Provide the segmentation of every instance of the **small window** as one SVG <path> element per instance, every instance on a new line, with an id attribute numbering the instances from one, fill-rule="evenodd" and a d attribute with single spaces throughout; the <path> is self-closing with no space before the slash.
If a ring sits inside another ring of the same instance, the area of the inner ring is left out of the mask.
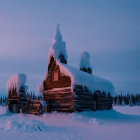
<path id="1" fill-rule="evenodd" d="M 53 80 L 54 81 L 58 81 L 58 78 L 59 74 L 57 70 L 55 73 L 54 71 Z"/>

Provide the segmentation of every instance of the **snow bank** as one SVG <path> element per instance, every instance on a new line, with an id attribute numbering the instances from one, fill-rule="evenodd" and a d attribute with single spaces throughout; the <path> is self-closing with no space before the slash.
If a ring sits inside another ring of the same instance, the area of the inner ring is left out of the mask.
<path id="1" fill-rule="evenodd" d="M 19 91 L 22 85 L 23 86 L 27 88 L 27 86 L 25 86 L 25 85 L 27 78 L 25 74 L 21 73 L 20 73 L 18 74 L 17 74 L 13 76 L 8 80 L 7 85 L 7 90 L 9 94 L 9 91 L 13 89 L 14 87 L 17 91 L 18 93 Z"/>
<path id="2" fill-rule="evenodd" d="M 81 68 L 90 68 L 90 54 L 88 52 L 84 52 L 81 54 L 80 67 Z"/>
<path id="3" fill-rule="evenodd" d="M 136 115 L 140 116 L 140 106 L 113 106 L 113 109 L 117 111 L 118 112 L 122 113 L 123 114 Z"/>
<path id="4" fill-rule="evenodd" d="M 62 39 L 62 36 L 59 28 L 59 23 L 56 28 L 56 32 L 53 40 L 53 43 L 50 49 L 49 54 L 49 62 L 52 56 L 56 59 L 60 61 L 60 60 L 59 56 L 62 55 L 63 55 L 65 60 L 67 60 L 66 44 Z"/>
<path id="5" fill-rule="evenodd" d="M 113 84 L 107 80 L 99 77 L 98 76 L 94 76 L 90 74 L 84 72 L 74 68 L 68 65 L 59 63 L 58 61 L 57 64 L 59 64 L 60 68 L 63 74 L 64 73 L 66 75 L 70 76 L 72 80 L 72 88 L 75 85 L 79 85 L 86 86 L 90 91 L 91 89 L 92 93 L 97 90 L 104 91 L 108 94 L 110 92 L 111 95 L 114 96 L 114 89 L 115 91 Z"/>
<path id="6" fill-rule="evenodd" d="M 0 139 L 5 140 L 13 140 L 17 139 L 24 140 L 30 140 L 31 138 L 34 140 L 69 140 L 94 140 L 92 139 L 99 140 L 138 140 L 140 136 L 139 130 L 140 126 L 140 116 L 122 114 L 113 110 L 109 111 L 84 112 L 76 113 L 57 113 L 55 112 L 51 113 L 47 113 L 40 116 L 36 116 L 27 114 L 13 114 L 8 112 L 8 111 L 0 115 Z M 140 107 L 139 106 L 137 111 L 140 111 Z M 1 111 L 1 106 L 0 109 Z M 131 111 L 131 106 L 130 109 Z"/>

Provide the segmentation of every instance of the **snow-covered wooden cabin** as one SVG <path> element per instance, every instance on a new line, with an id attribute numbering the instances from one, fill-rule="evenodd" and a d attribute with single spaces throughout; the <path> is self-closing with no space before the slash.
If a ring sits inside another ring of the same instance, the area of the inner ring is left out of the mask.
<path id="1" fill-rule="evenodd" d="M 11 112 L 16 113 L 21 113 L 19 112 L 25 113 L 34 114 L 38 115 L 41 114 L 41 106 L 40 101 L 36 100 L 32 100 L 31 97 L 27 96 L 27 88 L 29 88 L 25 85 L 26 81 L 26 75 L 21 73 L 19 74 L 17 74 L 13 76 L 9 79 L 7 83 L 8 99 L 8 107 Z"/>
<path id="2" fill-rule="evenodd" d="M 92 69 L 87 65 L 89 67 L 84 67 L 83 68 L 81 63 L 80 66 L 80 70 L 73 67 L 67 64 L 67 58 L 66 45 L 64 41 L 62 40 L 62 36 L 59 29 L 59 24 L 56 29 L 56 33 L 53 42 L 53 44 L 50 49 L 49 58 L 48 70 L 46 76 L 46 77 L 43 83 L 43 92 L 44 98 L 47 102 L 48 106 L 48 111 L 57 111 L 68 112 L 79 111 L 98 110 L 111 109 L 112 107 L 112 96 L 114 92 L 114 88 L 112 84 L 109 81 L 99 77 L 92 75 Z M 83 59 L 81 62 L 82 63 Z"/>

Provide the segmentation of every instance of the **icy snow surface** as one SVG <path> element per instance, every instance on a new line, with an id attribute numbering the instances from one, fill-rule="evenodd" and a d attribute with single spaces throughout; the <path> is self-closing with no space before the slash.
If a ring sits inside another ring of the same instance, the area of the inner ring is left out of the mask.
<path id="1" fill-rule="evenodd" d="M 81 68 L 90 68 L 90 56 L 88 52 L 84 52 L 81 54 L 80 67 Z"/>
<path id="2" fill-rule="evenodd" d="M 43 114 L 42 116 L 37 116 L 21 114 L 13 114 L 6 111 L 6 108 L 0 107 L 0 139 L 3 140 L 9 140 L 7 139 L 13 140 L 17 139 L 22 140 L 73 140 L 126 140 L 139 140 L 140 134 L 139 132 L 140 128 L 140 113 L 138 116 L 132 115 L 134 114 L 128 115 L 127 114 L 128 108 L 125 112 L 125 107 L 121 109 L 122 111 L 126 113 L 120 113 L 114 110 L 108 111 L 85 112 L 77 113 L 69 113 L 71 114 L 63 113 L 55 113 L 57 112 Z M 140 107 L 136 107 L 137 109 L 130 107 L 129 109 L 132 110 L 134 109 L 137 112 L 140 108 Z"/>
<path id="3" fill-rule="evenodd" d="M 59 23 L 56 28 L 56 32 L 53 40 L 53 43 L 50 49 L 49 54 L 49 60 L 50 62 L 50 58 L 53 56 L 55 59 L 59 60 L 59 55 L 62 54 L 64 55 L 65 60 L 67 60 L 66 44 L 62 39 L 62 37 L 59 27 Z"/>
<path id="4" fill-rule="evenodd" d="M 9 91 L 14 88 L 16 88 L 19 92 L 19 88 L 20 90 L 21 86 L 25 86 L 25 85 L 27 78 L 25 74 L 21 73 L 15 75 L 11 77 L 10 77 L 7 83 L 7 91 Z M 27 87 L 27 86 L 26 85 L 26 87 Z"/>
<path id="5" fill-rule="evenodd" d="M 81 85 L 85 86 L 91 90 L 92 92 L 92 94 L 95 90 L 106 91 L 104 92 L 108 93 L 110 92 L 113 97 L 114 93 L 114 87 L 112 83 L 107 80 L 104 79 L 87 73 L 72 67 L 66 64 L 62 64 L 58 62 L 57 63 L 61 68 L 62 72 L 66 75 L 69 75 L 72 79 L 72 86 L 75 85 Z"/>

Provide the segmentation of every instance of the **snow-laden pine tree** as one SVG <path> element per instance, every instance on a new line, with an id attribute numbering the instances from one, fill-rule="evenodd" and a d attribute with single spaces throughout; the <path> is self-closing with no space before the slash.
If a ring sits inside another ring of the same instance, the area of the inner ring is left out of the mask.
<path id="1" fill-rule="evenodd" d="M 90 54 L 87 52 L 83 52 L 81 55 L 80 66 L 80 70 L 85 71 L 83 72 L 87 72 L 91 74 L 92 74 L 92 69 L 90 65 Z"/>
<path id="2" fill-rule="evenodd" d="M 60 31 L 60 27 L 58 23 L 56 29 L 55 34 L 53 40 L 53 42 L 49 52 L 49 62 L 53 60 L 51 59 L 54 59 L 60 61 L 62 63 L 67 64 L 67 57 L 66 44 L 62 39 L 62 35 Z"/>
<path id="3" fill-rule="evenodd" d="M 14 89 L 16 93 L 17 91 L 18 95 L 20 92 L 26 92 L 28 88 L 28 87 L 29 86 L 25 85 L 27 78 L 25 74 L 23 73 L 18 73 L 20 74 L 16 74 L 9 78 L 9 80 L 7 82 L 7 88 L 8 96 L 13 93 L 12 92 Z"/>

